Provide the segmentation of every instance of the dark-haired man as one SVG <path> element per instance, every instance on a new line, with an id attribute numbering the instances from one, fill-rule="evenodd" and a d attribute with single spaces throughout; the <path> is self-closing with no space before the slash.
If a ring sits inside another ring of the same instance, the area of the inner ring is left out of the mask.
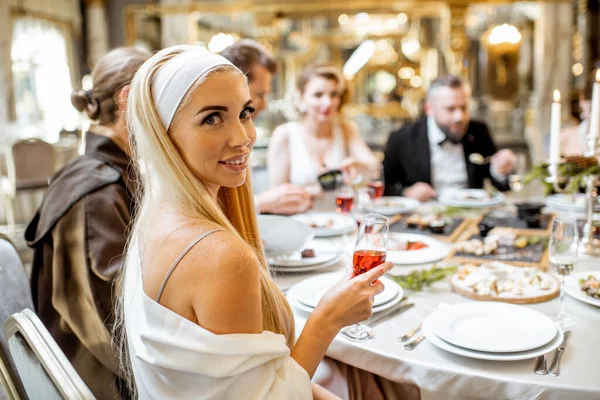
<path id="1" fill-rule="evenodd" d="M 273 57 L 258 43 L 249 39 L 243 39 L 226 48 L 221 54 L 246 74 L 249 80 L 250 94 L 257 114 L 266 109 L 268 96 L 271 92 L 271 85 L 272 77 L 276 70 L 276 63 Z M 257 211 L 261 213 L 268 213 L 290 215 L 304 212 L 312 206 L 310 195 L 300 186 L 288 184 L 283 184 L 264 191 L 256 196 Z"/>
<path id="2" fill-rule="evenodd" d="M 513 171 L 516 161 L 514 153 L 507 149 L 498 151 L 485 123 L 469 120 L 470 87 L 460 78 L 452 74 L 435 79 L 428 90 L 425 106 L 426 117 L 391 134 L 385 150 L 384 169 L 387 195 L 393 195 L 410 197 L 423 201 L 437 197 L 437 191 L 449 188 L 482 188 L 485 179 L 490 178 L 493 185 L 501 190 L 508 190 L 507 176 Z M 475 152 L 485 157 L 491 156 L 490 163 L 481 165 L 470 163 L 469 156 Z"/>

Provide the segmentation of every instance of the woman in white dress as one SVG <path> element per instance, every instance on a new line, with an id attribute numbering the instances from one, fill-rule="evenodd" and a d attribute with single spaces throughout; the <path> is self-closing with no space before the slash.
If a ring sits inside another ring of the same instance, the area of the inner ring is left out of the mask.
<path id="1" fill-rule="evenodd" d="M 306 186 L 313 188 L 319 174 L 332 169 L 341 169 L 350 174 L 359 171 L 363 173 L 378 173 L 380 164 L 360 136 L 356 125 L 342 118 L 340 114 L 342 98 L 345 88 L 345 80 L 340 70 L 329 64 L 315 64 L 307 66 L 298 78 L 297 85 L 300 95 L 300 103 L 299 108 L 302 115 L 301 120 L 286 123 L 277 127 L 273 133 L 269 146 L 268 159 L 269 182 L 271 186 L 287 183 Z"/>
<path id="2" fill-rule="evenodd" d="M 386 263 L 359 277 L 346 276 L 326 294 L 309 318 L 300 336 L 295 340 L 293 315 L 289 305 L 269 274 L 258 232 L 249 179 L 248 158 L 256 137 L 251 115 L 253 108 L 245 76 L 224 58 L 193 46 L 174 46 L 158 52 L 141 67 L 130 87 L 127 118 L 132 136 L 134 159 L 141 172 L 143 190 L 138 193 L 138 208 L 126 255 L 126 264 L 120 287 L 119 325 L 115 333 L 121 338 L 121 358 L 139 397 L 143 399 L 312 399 L 330 399 L 338 397 L 310 381 L 330 343 L 341 328 L 371 316 L 373 296 L 383 290 L 382 283 L 374 281 L 392 267 Z"/>

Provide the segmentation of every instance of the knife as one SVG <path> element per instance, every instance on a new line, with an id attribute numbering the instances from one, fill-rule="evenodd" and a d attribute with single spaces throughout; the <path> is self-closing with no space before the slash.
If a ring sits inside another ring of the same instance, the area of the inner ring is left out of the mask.
<path id="1" fill-rule="evenodd" d="M 547 373 L 552 376 L 559 376 L 560 372 L 560 362 L 571 334 L 568 330 L 564 335 L 564 339 L 559 347 L 556 351 L 556 355 Z"/>
<path id="2" fill-rule="evenodd" d="M 371 326 L 380 322 L 383 320 L 401 313 L 409 309 L 414 306 L 414 303 L 408 303 L 404 302 L 388 310 L 381 312 L 376 315 L 372 317 L 367 321 L 365 321 L 366 324 Z"/>

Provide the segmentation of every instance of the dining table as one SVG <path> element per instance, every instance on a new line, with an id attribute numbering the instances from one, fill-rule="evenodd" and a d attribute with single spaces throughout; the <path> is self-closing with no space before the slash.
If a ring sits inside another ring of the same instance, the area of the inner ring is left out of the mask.
<path id="1" fill-rule="evenodd" d="M 452 354 L 442 350 L 425 340 L 412 351 L 406 350 L 397 338 L 408 332 L 438 308 L 440 304 L 459 304 L 473 301 L 453 292 L 447 279 L 416 292 L 405 290 L 405 296 L 415 306 L 372 325 L 376 335 L 372 341 L 356 342 L 337 335 L 327 350 L 326 356 L 396 382 L 413 384 L 419 386 L 422 400 L 462 399 L 600 399 L 600 308 L 565 295 L 565 311 L 576 318 L 577 323 L 569 329 L 572 335 L 564 353 L 560 376 L 540 375 L 535 374 L 535 359 L 520 361 L 489 361 L 474 359 Z M 344 249 L 344 254 L 338 263 L 315 272 L 274 273 L 274 280 L 284 292 L 297 283 L 318 274 L 346 270 L 351 262 L 352 250 L 356 232 L 344 235 L 316 239 L 320 244 L 334 248 Z M 557 314 L 559 307 L 559 297 L 542 303 L 522 305 L 552 317 Z M 315 200 L 313 211 L 335 212 L 335 200 L 330 192 Z M 600 271 L 600 258 L 582 256 L 575 267 L 575 271 Z M 429 268 L 434 264 L 395 266 L 388 275 L 403 275 L 415 269 Z M 307 312 L 294 308 L 297 335 L 301 332 L 308 316 Z M 512 207 L 509 200 L 503 207 L 508 210 Z M 550 363 L 554 354 L 548 354 Z"/>

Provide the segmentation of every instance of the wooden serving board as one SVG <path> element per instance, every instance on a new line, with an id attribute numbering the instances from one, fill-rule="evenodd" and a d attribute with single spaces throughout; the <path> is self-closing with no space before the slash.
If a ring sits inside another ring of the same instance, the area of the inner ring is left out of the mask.
<path id="1" fill-rule="evenodd" d="M 536 236 L 549 236 L 551 232 L 552 222 L 554 214 L 543 214 L 542 228 L 528 228 L 525 221 L 520 219 L 516 216 L 506 217 L 508 218 L 497 217 L 487 213 L 475 219 L 474 224 L 475 228 L 481 221 L 490 221 L 494 223 L 496 227 L 503 227 L 512 228 L 518 230 L 519 232 L 526 233 Z"/>
<path id="2" fill-rule="evenodd" d="M 542 243 L 534 246 L 529 246 L 524 249 L 517 249 L 512 246 L 498 246 L 498 254 L 494 254 L 478 256 L 471 254 L 466 254 L 460 253 L 454 248 L 445 260 L 450 263 L 471 263 L 477 265 L 492 261 L 498 261 L 509 265 L 523 267 L 535 267 L 543 271 L 547 270 L 549 264 L 548 255 L 548 249 L 544 247 Z M 464 232 L 458 241 L 463 241 L 481 237 L 479 235 L 479 230 L 476 224 L 473 224 Z M 515 229 L 517 236 L 536 236 L 545 237 L 545 235 L 536 234 L 528 230 L 521 230 Z"/>
<path id="3" fill-rule="evenodd" d="M 433 234 L 429 229 L 411 228 L 406 227 L 405 222 L 406 219 L 413 214 L 401 214 L 393 217 L 389 220 L 390 232 L 403 233 L 408 233 L 421 234 L 434 237 L 439 240 L 446 242 L 451 243 L 457 240 L 465 230 L 473 224 L 474 220 L 473 218 L 459 217 L 461 218 L 454 218 L 454 223 L 450 225 L 450 230 L 445 234 Z"/>
<path id="4" fill-rule="evenodd" d="M 555 277 L 551 276 L 549 277 L 556 282 L 556 286 L 554 290 L 550 290 L 546 293 L 533 297 L 502 297 L 487 295 L 481 295 L 473 291 L 460 286 L 455 283 L 455 275 L 450 278 L 450 283 L 453 291 L 467 298 L 480 301 L 487 301 L 502 302 L 516 304 L 533 304 L 548 301 L 557 297 L 560 292 L 560 283 Z"/>

